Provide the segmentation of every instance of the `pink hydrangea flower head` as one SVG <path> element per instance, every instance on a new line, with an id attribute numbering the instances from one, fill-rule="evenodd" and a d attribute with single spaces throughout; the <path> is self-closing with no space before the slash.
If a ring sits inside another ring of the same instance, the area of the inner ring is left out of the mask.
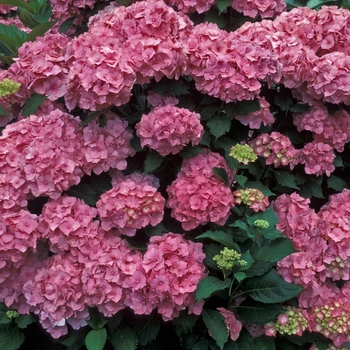
<path id="1" fill-rule="evenodd" d="M 242 204 L 247 205 L 254 211 L 257 212 L 261 210 L 261 211 L 265 211 L 269 203 L 268 197 L 263 194 L 260 190 L 253 188 L 249 188 L 245 189 L 240 189 L 233 192 L 234 199 L 236 204 L 238 205 Z"/>
<path id="2" fill-rule="evenodd" d="M 333 162 L 335 158 L 334 152 L 331 146 L 322 142 L 314 142 L 316 141 L 306 144 L 299 154 L 299 162 L 305 165 L 305 170 L 306 174 L 314 174 L 318 176 L 325 174 L 329 177 L 335 169 Z"/>
<path id="3" fill-rule="evenodd" d="M 178 317 L 180 311 L 187 307 L 190 312 L 197 314 L 201 312 L 203 303 L 197 303 L 195 296 L 195 291 L 199 282 L 205 275 L 205 267 L 203 263 L 205 256 L 202 249 L 202 244 L 196 243 L 183 239 L 182 235 L 171 233 L 167 233 L 160 236 L 154 236 L 150 238 L 150 243 L 144 256 L 142 264 L 143 270 L 146 274 L 148 294 L 148 301 L 152 306 L 153 309 L 157 307 L 159 313 L 165 321 Z M 129 306 L 135 311 L 136 305 Z"/>
<path id="4" fill-rule="evenodd" d="M 282 0 L 249 0 L 245 1 L 237 0 L 231 0 L 231 4 L 232 8 L 248 17 L 255 18 L 258 16 L 262 18 L 269 18 L 274 17 L 280 14 L 285 11 L 286 7 L 286 3 Z"/>
<path id="5" fill-rule="evenodd" d="M 102 172 L 106 172 L 111 168 L 121 170 L 125 170 L 127 166 L 126 159 L 130 156 L 135 156 L 135 151 L 130 144 L 130 142 L 133 137 L 132 132 L 128 127 L 128 123 L 112 112 L 108 111 L 105 115 L 105 127 L 100 127 L 97 122 L 90 123 L 82 130 L 83 136 L 83 143 L 82 152 L 84 159 L 83 169 L 85 173 L 90 174 L 92 170 L 95 174 L 101 174 Z"/>
<path id="6" fill-rule="evenodd" d="M 0 139 L 0 152 L 3 156 L 0 183 L 9 184 L 16 189 L 18 193 L 23 193 L 28 199 L 32 195 L 37 197 L 41 195 L 57 198 L 61 192 L 78 183 L 83 174 L 81 169 L 82 163 L 81 147 L 82 141 L 76 131 L 79 121 L 74 117 L 59 110 L 55 110 L 44 116 L 37 116 L 33 115 L 25 119 L 7 126 Z M 22 197 L 17 200 L 19 205 Z"/>
<path id="7" fill-rule="evenodd" d="M 50 100 L 54 101 L 63 96 L 66 92 L 66 87 L 68 75 L 68 69 L 64 57 L 67 45 L 69 41 L 68 37 L 63 34 L 46 34 L 38 38 L 33 42 L 26 42 L 18 49 L 18 58 L 15 58 L 13 63 L 5 73 L 0 74 L 21 83 L 21 88 L 15 95 L 11 97 L 12 102 L 17 102 L 23 105 L 33 92 L 44 95 Z"/>
<path id="8" fill-rule="evenodd" d="M 281 66 L 275 57 L 272 56 L 270 52 L 259 46 L 248 41 L 243 41 L 235 35 L 219 29 L 217 26 L 211 23 L 203 23 L 195 26 L 188 37 L 184 39 L 184 43 L 187 47 L 189 54 L 189 67 L 188 72 L 193 78 L 196 84 L 196 88 L 203 93 L 216 97 L 226 102 L 234 102 L 244 100 L 252 100 L 259 94 L 261 86 L 259 80 L 279 81 Z"/>
<path id="9" fill-rule="evenodd" d="M 211 6 L 215 4 L 215 0 L 165 0 L 165 4 L 166 3 L 177 8 L 177 10 L 187 14 L 190 14 L 194 12 L 202 13 L 208 11 L 211 7 Z"/>
<path id="10" fill-rule="evenodd" d="M 200 122 L 200 115 L 183 108 L 179 108 L 172 105 L 166 105 L 154 108 L 148 115 L 143 115 L 140 122 L 135 127 L 137 135 L 140 138 L 142 147 L 148 146 L 150 148 L 155 150 L 163 156 L 163 157 L 169 154 L 176 154 L 189 144 L 196 145 L 200 142 L 204 132 L 203 127 Z"/>
<path id="11" fill-rule="evenodd" d="M 343 152 L 345 144 L 350 141 L 350 115 L 344 110 L 337 111 L 332 116 L 328 112 L 326 106 L 319 102 L 315 102 L 310 110 L 306 112 L 293 115 L 293 122 L 299 132 L 303 130 L 312 131 L 315 142 L 322 142 L 331 146 L 339 152 Z"/>
<path id="12" fill-rule="evenodd" d="M 350 77 L 349 73 L 350 61 L 349 55 L 341 52 L 330 52 L 319 58 L 313 69 L 315 72 L 315 79 L 309 82 L 307 92 L 316 99 L 320 99 L 335 104 L 345 103 L 346 105 L 350 104 L 349 92 L 350 86 L 349 88 Z"/>
<path id="13" fill-rule="evenodd" d="M 254 150 L 256 154 L 265 158 L 267 164 L 273 164 L 274 167 L 285 166 L 293 162 L 297 152 L 296 150 L 290 141 L 289 138 L 277 132 L 273 132 L 270 134 L 261 134 L 255 139 L 249 142 L 249 144 Z"/>
<path id="14" fill-rule="evenodd" d="M 279 219 L 279 223 L 275 226 L 279 230 L 292 241 L 296 250 L 306 250 L 309 246 L 311 237 L 316 237 L 320 235 L 318 228 L 318 217 L 314 210 L 309 207 L 310 200 L 302 197 L 297 193 L 293 193 L 290 195 L 282 194 L 274 201 L 273 206 L 275 212 Z"/>
<path id="15" fill-rule="evenodd" d="M 115 182 L 112 189 L 104 193 L 96 204 L 98 213 L 101 220 L 101 225 L 104 230 L 109 230 L 113 227 L 117 228 L 123 234 L 130 236 L 135 235 L 137 229 L 141 229 L 149 224 L 155 226 L 163 219 L 165 200 L 155 187 L 151 186 L 144 182 L 139 183 L 130 177 L 121 178 L 119 182 Z"/>
<path id="16" fill-rule="evenodd" d="M 55 252 L 62 251 L 70 251 L 73 247 L 78 248 L 88 240 L 98 236 L 98 228 L 97 223 L 93 221 L 97 214 L 97 210 L 87 205 L 81 200 L 74 197 L 62 196 L 55 200 L 52 200 L 45 204 L 43 208 L 42 213 L 39 218 L 39 223 L 38 230 L 41 234 L 41 237 L 49 240 L 51 246 L 50 249 Z"/>
<path id="17" fill-rule="evenodd" d="M 172 208 L 171 216 L 180 221 L 184 230 L 190 230 L 209 222 L 213 222 L 221 225 L 225 224 L 227 219 L 230 214 L 230 210 L 234 205 L 234 198 L 229 187 L 220 180 L 213 176 L 194 175 L 184 175 L 176 179 L 167 189 L 169 197 L 167 201 L 167 207 Z"/>

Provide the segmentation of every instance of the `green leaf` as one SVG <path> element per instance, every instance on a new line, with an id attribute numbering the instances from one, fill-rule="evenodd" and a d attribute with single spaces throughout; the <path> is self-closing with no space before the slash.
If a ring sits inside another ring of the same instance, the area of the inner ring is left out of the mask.
<path id="1" fill-rule="evenodd" d="M 81 199 L 87 204 L 91 206 L 95 206 L 98 199 L 99 199 L 96 191 L 92 188 L 91 184 L 87 184 L 81 183 L 80 184 L 70 187 L 68 191 L 65 191 L 67 195 Z"/>
<path id="2" fill-rule="evenodd" d="M 269 322 L 275 321 L 280 314 L 284 312 L 283 308 L 279 303 L 273 304 L 266 304 L 255 301 L 248 298 L 235 309 L 238 314 L 242 318 L 247 322 L 254 324 L 265 324 Z"/>
<path id="3" fill-rule="evenodd" d="M 275 342 L 274 338 L 265 336 L 261 336 L 255 339 L 255 343 L 254 350 L 275 350 Z"/>
<path id="4" fill-rule="evenodd" d="M 90 113 L 84 121 L 81 121 L 79 125 L 81 127 L 83 127 L 87 125 L 93 121 L 98 118 L 109 110 L 111 108 L 107 108 L 102 110 Z"/>
<path id="5" fill-rule="evenodd" d="M 217 278 L 212 276 L 208 276 L 203 279 L 198 283 L 196 291 L 196 298 L 199 302 L 200 300 L 209 298 L 211 295 L 218 291 L 223 290 L 229 287 L 231 283 L 231 279 L 228 278 L 223 281 Z"/>
<path id="6" fill-rule="evenodd" d="M 274 269 L 272 269 L 264 275 L 260 277 L 256 277 L 248 280 L 244 288 L 245 292 L 253 299 L 260 302 L 270 304 L 281 302 L 288 300 L 298 295 L 302 291 L 302 287 L 292 283 L 288 283 L 281 277 L 277 273 Z"/>
<path id="7" fill-rule="evenodd" d="M 202 147 L 198 146 L 188 146 L 179 152 L 179 155 L 183 158 L 190 158 L 195 156 L 199 154 L 203 151 Z"/>
<path id="8" fill-rule="evenodd" d="M 175 96 L 187 95 L 189 93 L 188 89 L 184 83 L 182 81 L 163 78 L 161 81 L 157 82 L 157 84 L 153 86 L 153 91 L 161 95 L 168 94 Z"/>
<path id="9" fill-rule="evenodd" d="M 87 322 L 89 326 L 95 330 L 103 329 L 103 328 L 108 321 L 104 316 L 103 314 L 99 312 L 96 308 L 92 308 L 89 310 L 90 318 Z"/>
<path id="10" fill-rule="evenodd" d="M 262 247 L 256 257 L 256 260 L 265 261 L 273 263 L 277 262 L 287 256 L 295 252 L 296 252 L 291 241 L 289 239 L 285 238 L 279 238 Z"/>
<path id="11" fill-rule="evenodd" d="M 223 349 L 224 345 L 228 339 L 228 330 L 223 317 L 220 312 L 213 310 L 211 310 L 203 309 L 202 313 L 202 317 L 203 321 L 210 332 L 211 333 L 211 337 L 215 340 L 220 349 Z"/>
<path id="12" fill-rule="evenodd" d="M 305 104 L 297 104 L 293 105 L 290 109 L 291 112 L 300 113 L 306 112 L 310 110 L 311 107 L 309 105 Z"/>
<path id="13" fill-rule="evenodd" d="M 268 189 L 270 188 L 268 188 L 261 183 L 262 182 L 256 181 L 250 181 L 245 183 L 245 188 L 254 188 L 259 190 L 266 196 L 274 196 L 275 194 Z M 236 176 L 235 179 L 236 181 Z"/>
<path id="14" fill-rule="evenodd" d="M 327 183 L 328 187 L 340 192 L 346 188 L 348 188 L 348 184 L 345 181 L 338 177 L 334 175 L 332 175 L 327 179 Z"/>
<path id="15" fill-rule="evenodd" d="M 334 0 L 308 0 L 306 6 L 312 9 L 313 9 L 326 4 L 332 2 L 334 2 Z"/>
<path id="16" fill-rule="evenodd" d="M 150 173 L 154 172 L 157 168 L 159 168 L 163 160 L 163 158 L 159 153 L 155 152 L 151 152 L 147 154 L 144 164 L 144 169 L 145 173 Z"/>
<path id="17" fill-rule="evenodd" d="M 119 327 L 112 332 L 110 339 L 109 339 L 112 345 L 115 350 L 135 350 L 137 347 L 138 343 L 136 334 L 133 329 L 125 325 Z"/>
<path id="18" fill-rule="evenodd" d="M 35 19 L 33 15 L 29 12 L 25 10 L 21 10 L 23 11 L 19 11 L 19 17 L 22 23 L 27 27 L 33 29 L 37 26 L 40 25 L 40 22 Z"/>
<path id="19" fill-rule="evenodd" d="M 64 339 L 59 342 L 66 346 L 67 350 L 78 350 L 82 348 L 84 346 L 85 342 L 85 338 L 88 332 L 88 327 L 84 327 L 77 330 L 70 330 L 68 336 Z"/>
<path id="20" fill-rule="evenodd" d="M 228 183 L 228 175 L 226 171 L 222 168 L 214 167 L 213 170 L 213 174 L 223 182 L 227 185 Z"/>
<path id="21" fill-rule="evenodd" d="M 219 107 L 209 106 L 208 106 L 204 108 L 203 109 L 200 113 L 201 116 L 201 120 L 207 120 L 209 119 L 220 112 L 220 111 Z"/>
<path id="22" fill-rule="evenodd" d="M 105 344 L 107 339 L 107 332 L 105 328 L 104 328 L 96 330 L 92 330 L 87 334 L 85 339 L 85 343 L 87 350 L 103 350 Z"/>
<path id="23" fill-rule="evenodd" d="M 218 7 L 219 11 L 219 13 L 222 13 L 225 9 L 231 5 L 231 0 L 216 0 L 216 6 Z"/>
<path id="24" fill-rule="evenodd" d="M 1 54 L 7 55 L 13 57 L 17 55 L 17 51 L 18 47 L 16 47 L 14 43 L 12 38 L 3 34 L 0 34 L 0 50 Z"/>
<path id="25" fill-rule="evenodd" d="M 144 229 L 145 232 L 148 237 L 156 236 L 160 236 L 169 231 L 165 228 L 165 227 L 163 223 L 161 222 L 155 226 L 147 225 Z"/>
<path id="26" fill-rule="evenodd" d="M 34 13 L 35 12 L 35 8 L 30 4 L 22 0 L 0 0 L 0 4 L 8 5 L 13 6 L 19 7 L 25 9 L 30 12 Z"/>
<path id="27" fill-rule="evenodd" d="M 22 332 L 16 327 L 14 327 L 9 329 L 7 328 L 3 329 L 5 328 L 0 329 L 0 349 L 3 350 L 15 350 L 19 349 L 19 348 L 24 341 L 25 338 Z"/>
<path id="28" fill-rule="evenodd" d="M 241 271 L 245 271 L 249 269 L 254 262 L 254 260 L 251 255 L 249 250 L 248 250 L 242 254 L 241 257 L 242 260 L 246 261 L 247 265 L 241 267 L 240 270 Z"/>
<path id="29" fill-rule="evenodd" d="M 214 115 L 207 123 L 207 127 L 208 127 L 210 132 L 213 136 L 217 138 L 223 135 L 229 131 L 231 126 L 231 121 L 229 116 L 227 115 L 222 114 L 218 115 Z"/>
<path id="30" fill-rule="evenodd" d="M 9 310 L 5 309 L 5 311 L 0 311 L 0 325 L 8 324 L 12 323 L 12 319 L 7 316 L 7 311 Z"/>
<path id="31" fill-rule="evenodd" d="M 43 35 L 57 23 L 58 22 L 57 20 L 55 21 L 47 22 L 40 24 L 33 29 L 32 30 L 27 36 L 25 40 L 25 42 L 31 42 L 35 41 L 38 36 L 42 36 Z"/>
<path id="32" fill-rule="evenodd" d="M 73 23 L 76 18 L 77 17 L 71 17 L 69 18 L 62 23 L 59 30 L 59 33 L 63 33 L 62 34 L 66 33 L 69 28 Z"/>
<path id="33" fill-rule="evenodd" d="M 260 105 L 259 101 L 256 97 L 254 100 L 247 100 L 239 101 L 234 103 L 230 103 L 226 105 L 226 110 L 228 114 L 229 115 L 233 113 L 241 116 L 245 116 L 260 109 Z"/>
<path id="34" fill-rule="evenodd" d="M 24 329 L 25 328 L 30 324 L 36 321 L 35 320 L 31 315 L 19 315 L 16 319 L 15 317 L 15 322 L 20 329 Z"/>
<path id="35" fill-rule="evenodd" d="M 26 117 L 31 115 L 35 113 L 40 105 L 46 100 L 46 96 L 35 93 L 26 101 L 22 111 L 22 115 Z"/>
<path id="36" fill-rule="evenodd" d="M 247 278 L 247 276 L 245 272 L 236 272 L 235 274 L 234 272 L 234 277 L 236 278 L 238 282 L 240 282 Z"/>
<path id="37" fill-rule="evenodd" d="M 153 315 L 147 319 L 146 323 L 143 324 L 137 331 L 137 335 L 138 341 L 140 345 L 145 345 L 156 339 L 157 336 L 159 332 L 161 326 L 161 322 Z"/>
<path id="38" fill-rule="evenodd" d="M 7 25 L 0 23 L 0 33 L 5 35 L 7 36 L 13 40 L 14 47 L 18 48 L 22 45 L 27 35 L 27 33 L 21 30 L 14 25 Z"/>
<path id="39" fill-rule="evenodd" d="M 237 183 L 242 187 L 244 188 L 246 183 L 248 179 L 246 176 L 240 175 L 235 175 L 234 179 L 236 182 Z"/>
<path id="40" fill-rule="evenodd" d="M 214 256 L 220 254 L 221 249 L 222 251 L 222 247 L 221 245 L 213 244 L 208 244 L 204 245 L 204 252 L 206 256 L 205 260 L 204 261 L 205 265 L 219 271 L 221 271 L 221 270 L 213 259 Z"/>
<path id="41" fill-rule="evenodd" d="M 0 115 L 8 115 L 7 111 L 0 105 Z"/>
<path id="42" fill-rule="evenodd" d="M 276 180 L 280 185 L 285 186 L 290 188 L 299 190 L 300 188 L 297 186 L 295 176 L 287 171 L 273 171 L 273 172 L 275 176 Z"/>
<path id="43" fill-rule="evenodd" d="M 216 12 L 212 11 L 208 11 L 205 16 L 204 21 L 216 24 L 221 30 L 223 28 L 229 23 L 225 17 L 221 16 Z"/>
<path id="44" fill-rule="evenodd" d="M 342 159 L 340 155 L 336 155 L 335 160 L 334 158 L 333 165 L 336 167 L 344 167 L 344 165 Z"/>
<path id="45" fill-rule="evenodd" d="M 180 316 L 172 320 L 173 325 L 174 324 L 176 333 L 179 338 L 183 335 L 187 333 L 191 332 L 198 318 L 198 316 L 191 314 L 180 314 Z"/>
<path id="46" fill-rule="evenodd" d="M 218 242 L 231 249 L 235 249 L 236 251 L 240 252 L 240 248 L 239 247 L 234 241 L 231 235 L 223 231 L 207 231 L 202 234 L 196 237 L 196 239 L 203 239 L 208 238 L 217 242 Z"/>
<path id="47" fill-rule="evenodd" d="M 277 106 L 279 106 L 282 111 L 287 112 L 288 112 L 294 103 L 293 104 L 293 99 L 291 95 L 290 91 L 289 91 L 285 89 L 281 90 L 281 92 L 277 95 L 275 97 L 274 101 Z"/>

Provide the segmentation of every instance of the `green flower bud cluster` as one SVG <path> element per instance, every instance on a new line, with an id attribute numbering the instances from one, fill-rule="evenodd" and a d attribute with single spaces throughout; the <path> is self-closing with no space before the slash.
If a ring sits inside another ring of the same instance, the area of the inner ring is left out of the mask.
<path id="1" fill-rule="evenodd" d="M 17 92 L 19 89 L 21 85 L 21 84 L 12 80 L 8 79 L 4 79 L 3 81 L 0 81 L 0 98 L 11 95 Z"/>
<path id="2" fill-rule="evenodd" d="M 256 228 L 263 229 L 268 229 L 269 227 L 270 226 L 268 221 L 260 219 L 254 221 L 254 225 Z"/>
<path id="3" fill-rule="evenodd" d="M 235 266 L 246 266 L 247 264 L 246 260 L 241 259 L 241 254 L 234 250 L 235 249 L 230 249 L 226 247 L 225 247 L 219 254 L 213 257 L 213 260 L 217 262 L 218 267 L 225 270 L 229 270 L 233 268 Z"/>
<path id="4" fill-rule="evenodd" d="M 9 310 L 6 312 L 6 316 L 11 319 L 16 318 L 19 316 L 18 312 L 14 310 Z"/>
<path id="5" fill-rule="evenodd" d="M 244 164 L 248 164 L 250 162 L 254 162 L 258 157 L 256 153 L 254 151 L 252 147 L 251 147 L 247 144 L 243 145 L 237 144 L 230 149 L 230 151 L 229 155 L 238 161 Z"/>
<path id="6" fill-rule="evenodd" d="M 275 324 L 275 330 L 281 334 L 293 335 L 297 335 L 301 336 L 308 326 L 308 321 L 300 309 L 293 307 L 288 306 L 285 313 L 279 316 L 277 321 Z"/>
<path id="7" fill-rule="evenodd" d="M 338 303 L 334 303 L 336 304 L 330 306 L 326 305 L 319 307 L 314 310 L 315 320 L 317 324 L 316 329 L 319 332 L 328 337 L 332 334 L 350 334 L 350 328 L 349 324 L 350 314 L 343 309 L 341 307 Z"/>
<path id="8" fill-rule="evenodd" d="M 249 206 L 253 204 L 254 202 L 257 203 L 262 203 L 265 197 L 263 193 L 259 190 L 254 188 L 247 188 L 245 189 L 240 189 L 234 192 L 235 200 L 236 204 L 244 204 Z"/>

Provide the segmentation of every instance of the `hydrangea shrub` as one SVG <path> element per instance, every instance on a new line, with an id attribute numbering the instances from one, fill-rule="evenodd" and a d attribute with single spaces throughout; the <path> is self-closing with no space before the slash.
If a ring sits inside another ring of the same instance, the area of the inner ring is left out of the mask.
<path id="1" fill-rule="evenodd" d="M 349 140 L 350 111 L 349 2 L 334 0 L 330 6 L 321 6 L 329 1 L 222 0 L 210 1 L 199 0 L 99 1 L 18 0 L 13 3 L 4 0 L 0 6 L 0 132 L 0 349 L 49 348 L 55 350 L 137 350 L 172 348 L 180 349 L 243 350 L 273 349 L 318 350 L 347 349 L 350 343 L 350 241 Z"/>

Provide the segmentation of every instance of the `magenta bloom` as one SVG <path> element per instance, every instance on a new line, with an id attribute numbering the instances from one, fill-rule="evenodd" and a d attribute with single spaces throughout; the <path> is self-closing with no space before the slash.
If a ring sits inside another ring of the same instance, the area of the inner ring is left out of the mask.
<path id="1" fill-rule="evenodd" d="M 149 185 L 147 179 L 141 182 L 135 181 L 132 176 L 121 178 L 119 182 L 115 181 L 112 189 L 103 194 L 97 204 L 97 208 L 98 214 L 101 220 L 101 225 L 103 229 L 107 231 L 113 228 L 117 228 L 123 234 L 130 236 L 135 235 L 137 229 L 141 229 L 149 224 L 155 226 L 163 219 L 165 200 L 154 186 Z"/>
<path id="2" fill-rule="evenodd" d="M 200 115 L 183 108 L 179 108 L 169 104 L 168 105 L 156 107 L 147 115 L 143 115 L 140 122 L 135 126 L 136 132 L 141 141 L 142 147 L 148 146 L 150 148 L 155 150 L 163 156 L 163 157 L 171 153 L 176 154 L 191 142 L 193 145 L 197 145 L 201 140 L 204 131 L 203 127 L 200 123 Z"/>

